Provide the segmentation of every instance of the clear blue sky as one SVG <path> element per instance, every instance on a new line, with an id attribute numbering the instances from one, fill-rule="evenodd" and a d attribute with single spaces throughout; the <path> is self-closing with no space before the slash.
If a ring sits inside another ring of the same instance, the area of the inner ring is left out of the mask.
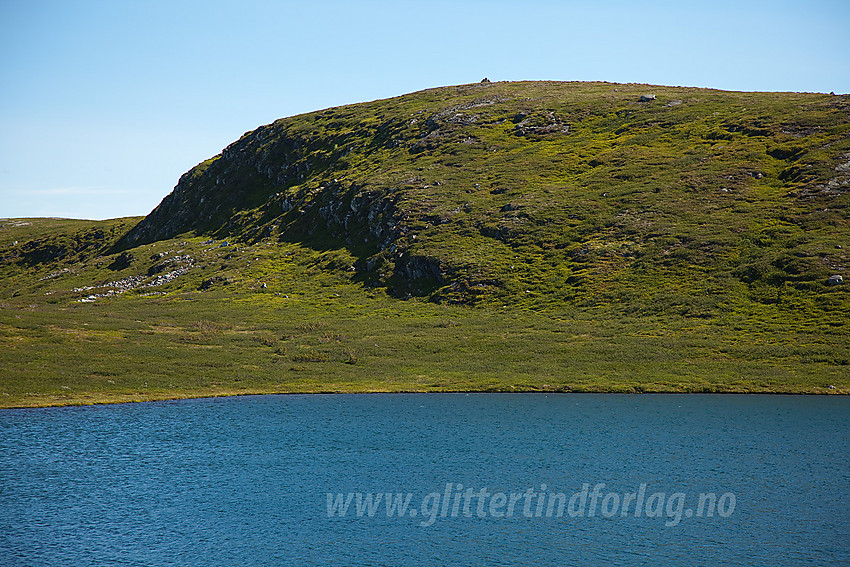
<path id="1" fill-rule="evenodd" d="M 850 0 L 766 1 L 509 1 L 261 1 L 0 0 L 0 217 L 53 216 L 94 219 L 146 214 L 172 189 L 183 172 L 216 153 L 246 131 L 285 116 L 338 105 L 390 97 L 430 87 L 490 80 L 595 80 L 709 87 L 732 90 L 850 92 Z"/>

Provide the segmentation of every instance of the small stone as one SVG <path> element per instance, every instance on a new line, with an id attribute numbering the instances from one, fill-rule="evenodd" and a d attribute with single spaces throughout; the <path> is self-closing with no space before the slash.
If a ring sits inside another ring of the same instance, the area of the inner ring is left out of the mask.
<path id="1" fill-rule="evenodd" d="M 841 285 L 845 282 L 843 282 L 843 277 L 840 275 L 833 275 L 829 277 L 827 281 L 827 285 Z"/>

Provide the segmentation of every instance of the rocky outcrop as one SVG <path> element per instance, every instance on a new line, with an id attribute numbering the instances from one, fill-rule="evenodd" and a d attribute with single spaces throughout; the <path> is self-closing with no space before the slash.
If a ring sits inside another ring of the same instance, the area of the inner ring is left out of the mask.
<path id="1" fill-rule="evenodd" d="M 545 112 L 533 113 L 520 112 L 513 118 L 516 125 L 514 128 L 514 134 L 521 136 L 556 134 L 565 134 L 569 132 L 569 125 L 566 123 L 553 112 L 549 111 Z"/>
<path id="2" fill-rule="evenodd" d="M 287 133 L 283 124 L 275 123 L 244 136 L 214 158 L 197 166 L 182 176 L 179 183 L 154 211 L 124 237 L 125 246 L 133 246 L 171 237 L 190 230 L 240 234 L 247 238 L 261 238 L 276 235 L 292 238 L 309 238 L 318 236 L 319 232 L 337 237 L 346 244 L 371 252 L 361 258 L 360 267 L 370 271 L 387 258 L 391 259 L 389 274 L 397 271 L 412 279 L 442 280 L 443 275 L 435 265 L 415 259 L 394 265 L 407 250 L 413 232 L 403 213 L 395 206 L 400 190 L 422 183 L 420 179 L 411 179 L 389 187 L 362 186 L 356 183 L 343 182 L 333 176 L 342 167 L 335 158 L 320 159 L 322 148 L 338 147 L 338 142 L 300 138 Z M 255 207 L 267 222 L 258 221 L 256 217 L 240 219 L 240 212 Z M 152 267 L 149 276 L 165 271 L 172 259 Z M 329 179 L 311 190 L 308 180 Z M 281 225 L 288 226 L 286 235 L 279 234 Z M 381 262 L 371 256 L 382 255 Z"/>
<path id="3" fill-rule="evenodd" d="M 403 255 L 402 260 L 396 263 L 396 273 L 402 277 L 409 280 L 432 280 L 441 284 L 444 282 L 444 272 L 439 260 L 433 257 L 417 255 Z"/>
<path id="4" fill-rule="evenodd" d="M 115 258 L 113 262 L 108 265 L 109 270 L 118 271 L 123 270 L 127 268 L 135 261 L 135 257 L 129 251 L 124 251 Z"/>

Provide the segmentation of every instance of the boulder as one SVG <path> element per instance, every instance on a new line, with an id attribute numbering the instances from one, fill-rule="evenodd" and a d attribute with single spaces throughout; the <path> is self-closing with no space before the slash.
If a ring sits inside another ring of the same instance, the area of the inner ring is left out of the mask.
<path id="1" fill-rule="evenodd" d="M 843 277 L 840 275 L 833 275 L 829 277 L 827 281 L 827 285 L 841 285 L 845 282 L 843 282 Z"/>
<path id="2" fill-rule="evenodd" d="M 656 100 L 656 95 L 652 94 L 645 94 L 640 96 L 640 102 L 648 102 Z"/>

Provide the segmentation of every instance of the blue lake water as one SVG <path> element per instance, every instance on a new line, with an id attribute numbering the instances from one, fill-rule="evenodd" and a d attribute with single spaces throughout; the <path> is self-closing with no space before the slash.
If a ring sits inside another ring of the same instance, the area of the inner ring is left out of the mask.
<path id="1" fill-rule="evenodd" d="M 850 565 L 850 399 L 839 397 L 667 395 L 384 394 L 327 396 L 260 396 L 105 406 L 0 411 L 0 565 L 79 565 L 390 565 Z M 409 500 L 402 517 L 386 508 L 386 492 L 393 506 Z"/>

